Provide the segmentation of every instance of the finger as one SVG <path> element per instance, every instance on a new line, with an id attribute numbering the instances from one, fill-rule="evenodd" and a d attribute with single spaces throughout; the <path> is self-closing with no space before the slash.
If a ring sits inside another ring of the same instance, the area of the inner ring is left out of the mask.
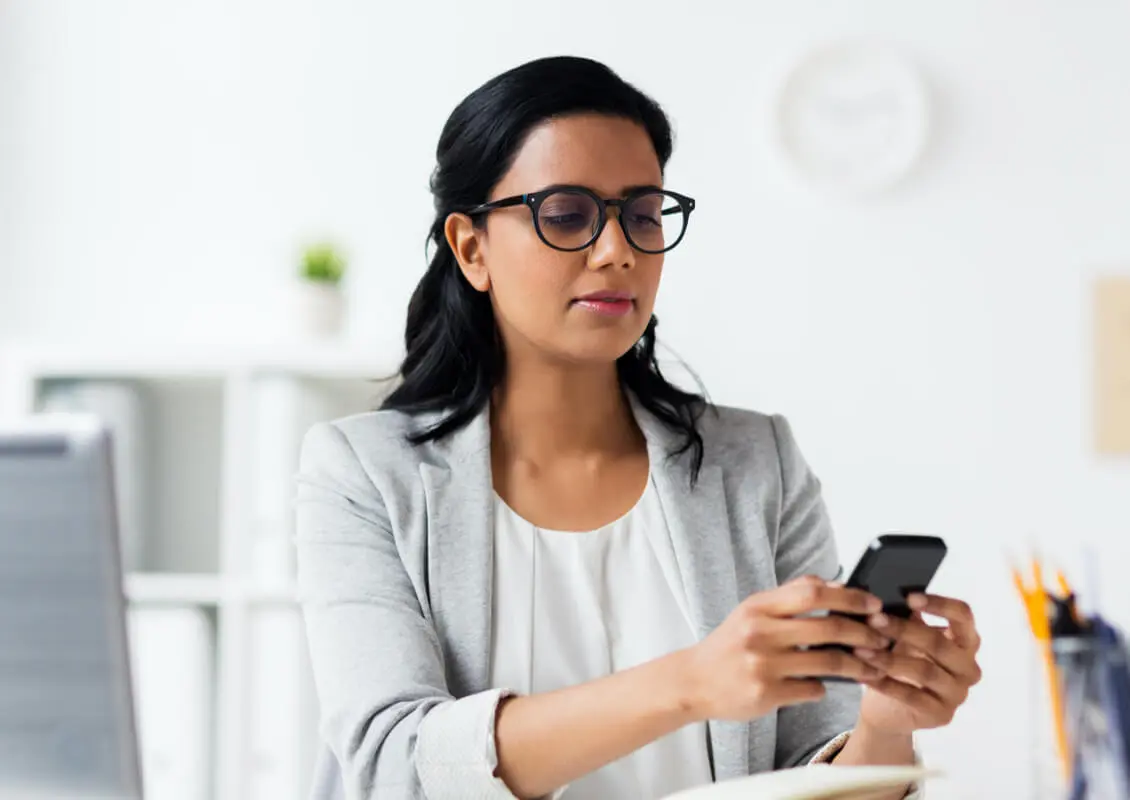
<path id="1" fill-rule="evenodd" d="M 836 611 L 864 615 L 879 611 L 883 605 L 878 598 L 864 591 L 831 584 L 813 576 L 804 576 L 774 589 L 752 595 L 746 600 L 750 608 L 761 614 L 778 617 L 791 617 L 816 611 Z"/>
<path id="2" fill-rule="evenodd" d="M 847 678 L 858 682 L 874 680 L 883 676 L 879 669 L 864 662 L 851 653 L 839 650 L 813 650 L 784 653 L 775 658 L 771 668 L 774 675 L 780 678 L 804 678 L 837 677 Z"/>
<path id="3" fill-rule="evenodd" d="M 897 643 L 896 649 L 901 654 L 920 654 L 935 662 L 951 674 L 970 684 L 980 678 L 974 651 L 963 648 L 953 639 L 945 635 L 945 629 L 933 627 L 918 619 L 902 619 L 885 614 L 879 614 L 868 619 L 871 625 Z"/>
<path id="4" fill-rule="evenodd" d="M 777 689 L 777 700 L 779 705 L 792 705 L 805 702 L 813 702 L 822 699 L 826 692 L 826 688 L 821 681 L 814 679 L 787 679 L 779 682 Z"/>
<path id="5" fill-rule="evenodd" d="M 840 615 L 832 615 L 827 617 L 780 620 L 770 620 L 766 628 L 767 636 L 772 637 L 771 645 L 783 649 L 828 644 L 841 644 L 850 647 L 860 647 L 876 649 L 884 649 L 890 646 L 891 640 L 867 624 Z"/>
<path id="6" fill-rule="evenodd" d="M 918 648 L 911 645 L 904 641 L 894 643 L 896 644 L 891 648 L 894 652 L 910 656 L 926 658 L 927 654 Z M 911 618 L 926 624 L 920 612 L 913 612 Z M 947 627 L 944 631 L 949 632 Z"/>
<path id="7" fill-rule="evenodd" d="M 930 658 L 927 654 L 920 649 L 904 643 L 896 643 L 895 647 L 891 648 L 895 652 L 904 655 L 921 658 Z"/>
<path id="8" fill-rule="evenodd" d="M 976 651 L 980 645 L 980 639 L 972 610 L 968 604 L 956 599 L 931 594 L 912 594 L 907 599 L 908 605 L 914 610 L 931 614 L 946 619 L 950 624 L 954 641 L 962 647 Z"/>
<path id="9" fill-rule="evenodd" d="M 876 668 L 884 674 L 885 678 L 895 680 L 917 689 L 930 692 L 948 705 L 957 706 L 964 702 L 968 693 L 968 685 L 931 660 L 889 652 L 858 650 L 854 653 L 860 660 Z"/>
<path id="10" fill-rule="evenodd" d="M 930 692 L 890 678 L 885 678 L 867 683 L 868 688 L 912 708 L 926 719 L 932 720 L 935 727 L 947 724 L 952 720 L 956 707 L 948 705 Z"/>

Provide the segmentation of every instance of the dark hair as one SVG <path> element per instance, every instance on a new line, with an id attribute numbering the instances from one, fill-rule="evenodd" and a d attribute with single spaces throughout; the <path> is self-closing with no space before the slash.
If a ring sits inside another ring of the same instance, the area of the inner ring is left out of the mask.
<path id="1" fill-rule="evenodd" d="M 439 422 L 410 436 L 413 444 L 439 439 L 465 425 L 483 410 L 504 372 L 504 353 L 488 295 L 473 288 L 463 276 L 443 231 L 448 215 L 482 204 L 509 168 L 530 130 L 547 120 L 575 113 L 601 113 L 637 122 L 647 131 L 663 169 L 673 152 L 670 123 L 659 105 L 598 61 L 575 57 L 554 57 L 531 61 L 495 77 L 467 96 L 452 112 L 441 133 L 436 152 L 437 164 L 431 180 L 436 215 L 428 236 L 436 250 L 409 303 L 405 333 L 406 354 L 400 369 L 401 382 L 381 406 L 410 413 L 446 412 Z M 696 425 L 706 403 L 703 396 L 681 390 L 663 377 L 655 356 L 657 318 L 653 316 L 640 340 L 616 362 L 621 386 L 633 393 L 642 405 L 672 429 L 684 434 L 678 454 L 692 450 L 692 476 L 696 476 L 703 460 L 703 441 Z"/>

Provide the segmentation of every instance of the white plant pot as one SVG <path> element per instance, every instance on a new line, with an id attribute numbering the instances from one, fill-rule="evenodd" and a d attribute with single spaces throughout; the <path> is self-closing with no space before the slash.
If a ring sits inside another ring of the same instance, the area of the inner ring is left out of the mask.
<path id="1" fill-rule="evenodd" d="M 307 281 L 298 281 L 293 288 L 292 297 L 292 311 L 295 325 L 301 333 L 319 338 L 335 337 L 342 331 L 346 309 L 345 293 L 338 287 Z"/>

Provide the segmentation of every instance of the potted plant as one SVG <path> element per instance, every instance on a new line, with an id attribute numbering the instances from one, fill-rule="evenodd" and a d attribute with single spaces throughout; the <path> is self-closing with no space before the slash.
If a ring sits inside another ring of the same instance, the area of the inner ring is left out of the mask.
<path id="1" fill-rule="evenodd" d="M 297 311 L 302 328 L 308 333 L 318 337 L 336 336 L 341 331 L 346 309 L 345 297 L 341 284 L 347 267 L 346 260 L 332 243 L 320 242 L 306 246 L 302 252 L 298 278 Z"/>

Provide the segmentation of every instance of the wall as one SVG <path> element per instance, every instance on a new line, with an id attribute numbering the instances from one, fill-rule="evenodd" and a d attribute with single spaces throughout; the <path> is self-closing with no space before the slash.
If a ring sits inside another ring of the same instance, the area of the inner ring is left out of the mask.
<path id="1" fill-rule="evenodd" d="M 696 369 L 717 401 L 788 413 L 821 477 L 850 562 L 874 531 L 897 528 L 943 532 L 953 553 L 939 587 L 973 602 L 983 626 L 986 681 L 952 727 L 923 738 L 926 754 L 952 775 L 932 796 L 1022 796 L 1027 782 L 1031 681 L 1023 624 L 1006 572 L 1006 552 L 1025 554 L 1031 542 L 1064 561 L 1122 622 L 1130 624 L 1130 589 L 1118 569 L 1130 555 L 1130 462 L 1096 459 L 1090 452 L 1088 280 L 1098 272 L 1130 272 L 1130 98 L 1128 94 L 1130 6 L 1110 0 L 1078 4 L 963 0 L 929 6 L 886 0 L 720 3 L 454 3 L 383 7 L 363 2 L 0 2 L 0 338 L 236 336 L 263 321 L 262 287 L 283 281 L 302 238 L 331 232 L 347 243 L 355 264 L 353 334 L 380 347 L 397 339 L 408 294 L 421 270 L 430 203 L 426 186 L 436 134 L 454 102 L 488 76 L 526 58 L 562 51 L 601 57 L 662 101 L 678 125 L 678 147 L 668 184 L 700 199 L 692 232 L 669 262 L 659 312 L 666 341 Z M 906 185 L 867 202 L 831 202 L 784 183 L 764 145 L 764 117 L 773 71 L 805 46 L 843 34 L 870 34 L 898 43 L 928 71 L 936 106 L 936 134 L 924 165 Z M 1102 554 L 1085 570 L 1083 547 Z"/>

